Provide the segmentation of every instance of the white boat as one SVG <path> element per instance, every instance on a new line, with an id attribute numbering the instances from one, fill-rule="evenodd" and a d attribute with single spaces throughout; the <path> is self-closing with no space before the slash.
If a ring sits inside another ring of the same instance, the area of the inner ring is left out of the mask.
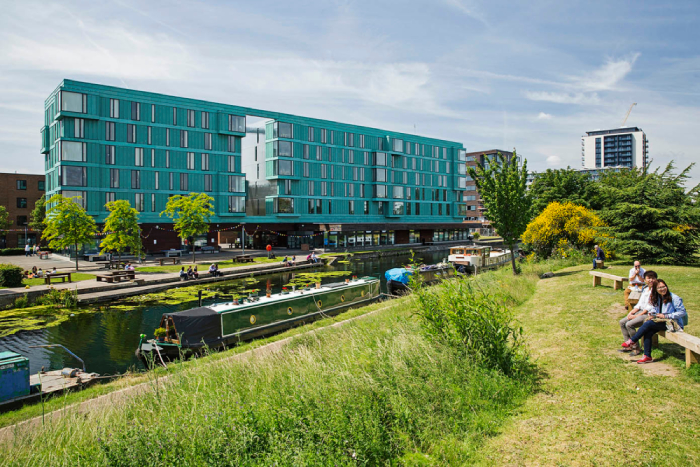
<path id="1" fill-rule="evenodd" d="M 505 265 L 511 261 L 512 254 L 510 250 L 504 249 L 495 249 L 488 246 L 456 246 L 450 248 L 450 253 L 447 260 L 460 272 L 475 274 L 483 270 L 493 269 Z"/>

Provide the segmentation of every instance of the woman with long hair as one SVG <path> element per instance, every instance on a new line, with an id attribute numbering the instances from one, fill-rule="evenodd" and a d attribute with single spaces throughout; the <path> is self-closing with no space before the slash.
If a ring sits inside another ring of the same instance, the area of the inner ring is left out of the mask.
<path id="1" fill-rule="evenodd" d="M 663 279 L 658 279 L 650 294 L 650 301 L 653 308 L 649 311 L 650 319 L 644 323 L 632 337 L 621 345 L 625 348 L 635 347 L 638 341 L 643 338 L 644 346 L 644 357 L 636 362 L 642 364 L 653 362 L 651 355 L 652 338 L 657 332 L 666 330 L 671 321 L 675 322 L 681 330 L 687 323 L 687 313 L 681 298 L 675 294 L 671 293 L 666 283 Z"/>

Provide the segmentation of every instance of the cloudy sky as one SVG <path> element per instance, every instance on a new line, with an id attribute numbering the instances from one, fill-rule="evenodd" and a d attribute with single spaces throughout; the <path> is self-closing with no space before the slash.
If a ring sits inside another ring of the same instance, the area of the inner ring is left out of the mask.
<path id="1" fill-rule="evenodd" d="M 626 125 L 641 127 L 648 135 L 654 165 L 664 165 L 672 159 L 681 167 L 699 159 L 697 139 L 700 128 L 700 2 L 696 1 L 550 1 L 508 2 L 495 0 L 357 1 L 348 0 L 239 2 L 235 1 L 4 1 L 0 21 L 0 171 L 41 172 L 44 168 L 39 150 L 44 100 L 63 78 L 80 80 L 340 121 L 463 142 L 469 151 L 516 148 L 535 170 L 581 165 L 580 140 L 585 131 L 619 127 L 631 103 L 637 103 Z M 700 182 L 700 166 L 692 171 L 693 183 Z"/>

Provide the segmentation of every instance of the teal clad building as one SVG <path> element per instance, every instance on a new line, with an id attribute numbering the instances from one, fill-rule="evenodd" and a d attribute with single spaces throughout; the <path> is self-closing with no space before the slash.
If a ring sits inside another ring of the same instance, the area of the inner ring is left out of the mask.
<path id="1" fill-rule="evenodd" d="M 47 198 L 56 193 L 78 197 L 89 214 L 100 224 L 106 216 L 105 202 L 126 198 L 140 213 L 147 251 L 180 246 L 169 219 L 159 216 L 170 195 L 204 191 L 214 199 L 211 233 L 194 240 L 198 245 L 240 242 L 241 223 L 247 233 L 245 241 L 248 246 L 259 247 L 271 243 L 280 247 L 325 246 L 329 248 L 442 241 L 465 239 L 469 230 L 480 226 L 462 222 L 467 213 L 464 195 L 466 184 L 466 151 L 461 143 L 256 109 L 68 80 L 64 80 L 45 101 L 45 125 L 41 131 L 45 166 Z"/>

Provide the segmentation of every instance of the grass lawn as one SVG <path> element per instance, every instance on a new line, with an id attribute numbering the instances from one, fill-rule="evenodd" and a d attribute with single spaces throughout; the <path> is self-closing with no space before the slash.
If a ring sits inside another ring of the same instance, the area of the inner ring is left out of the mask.
<path id="1" fill-rule="evenodd" d="M 617 351 L 622 341 L 618 320 L 622 318 L 623 291 L 615 291 L 609 286 L 592 288 L 587 265 L 559 272 L 554 278 L 539 281 L 534 297 L 516 310 L 525 330 L 532 353 L 543 373 L 543 389 L 527 401 L 518 414 L 499 435 L 491 438 L 479 452 L 480 463 L 506 465 L 700 465 L 700 364 L 685 371 L 683 348 L 660 337 L 660 350 L 654 350 L 653 357 L 662 361 L 656 366 L 677 376 L 657 375 L 651 365 L 641 366 L 623 359 Z M 700 269 L 688 267 L 653 266 L 644 265 L 647 270 L 653 269 L 668 282 L 670 290 L 682 297 L 689 314 L 688 333 L 700 337 L 700 294 L 697 285 Z M 615 265 L 609 273 L 625 276 L 630 264 Z"/>
<path id="2" fill-rule="evenodd" d="M 207 261 L 207 264 L 187 262 L 183 261 L 180 265 L 148 266 L 136 266 L 136 270 L 140 272 L 158 273 L 179 272 L 184 265 L 186 270 L 189 266 L 198 266 L 198 271 L 201 273 L 207 271 L 212 261 Z M 245 263 L 233 262 L 233 260 L 228 260 L 224 261 L 215 261 L 218 265 L 219 269 L 239 267 L 254 264 L 252 263 Z M 275 259 L 269 259 L 265 257 L 257 257 L 253 259 L 255 264 L 274 263 L 281 263 L 283 257 L 279 257 Z"/>
<path id="3" fill-rule="evenodd" d="M 76 282 L 88 280 L 95 279 L 95 275 L 86 273 L 82 273 L 78 272 L 79 273 L 71 273 L 71 281 Z M 31 279 L 23 279 L 23 285 L 31 285 L 29 286 L 37 285 L 41 285 L 45 284 L 45 278 L 33 278 Z M 52 281 L 52 284 L 60 283 L 60 281 Z"/>

